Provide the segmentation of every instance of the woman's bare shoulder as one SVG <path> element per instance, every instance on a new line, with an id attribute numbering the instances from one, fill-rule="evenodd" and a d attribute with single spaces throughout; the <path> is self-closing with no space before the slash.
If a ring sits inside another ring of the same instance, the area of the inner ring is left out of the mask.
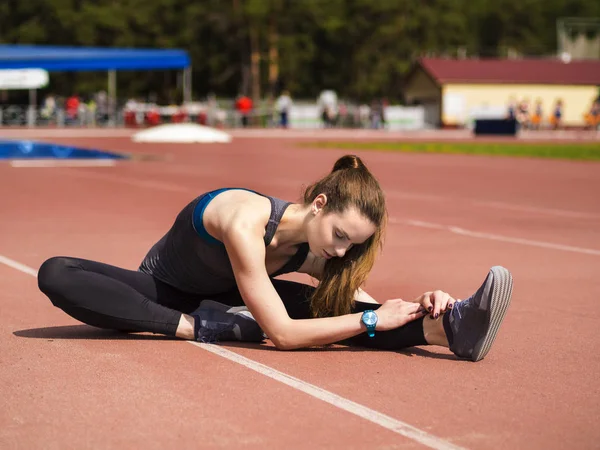
<path id="1" fill-rule="evenodd" d="M 249 228 L 264 229 L 269 219 L 271 210 L 271 204 L 268 198 L 256 193 L 250 191 L 234 189 L 223 192 L 216 196 L 207 206 L 204 212 L 203 219 L 204 224 L 208 232 L 214 235 L 217 239 L 222 240 L 223 233 L 239 227 Z"/>

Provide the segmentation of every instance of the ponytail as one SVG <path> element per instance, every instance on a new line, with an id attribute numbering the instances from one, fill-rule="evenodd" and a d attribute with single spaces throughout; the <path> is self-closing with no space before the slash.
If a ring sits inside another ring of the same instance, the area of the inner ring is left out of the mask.
<path id="1" fill-rule="evenodd" d="M 374 264 L 378 252 L 382 247 L 387 218 L 384 194 L 378 182 L 357 155 L 346 155 L 336 161 L 330 174 L 308 187 L 304 194 L 304 204 L 309 205 L 320 194 L 327 195 L 327 202 L 324 207 L 324 213 L 341 213 L 350 207 L 354 207 L 377 227 L 375 233 L 364 242 L 353 246 L 340 258 L 332 258 L 326 261 L 320 282 L 311 299 L 311 311 L 316 318 L 350 313 L 356 290 L 363 285 Z"/>

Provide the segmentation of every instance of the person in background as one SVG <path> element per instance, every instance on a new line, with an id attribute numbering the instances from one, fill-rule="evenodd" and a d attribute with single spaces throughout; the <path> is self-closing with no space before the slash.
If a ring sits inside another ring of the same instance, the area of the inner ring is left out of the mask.
<path id="1" fill-rule="evenodd" d="M 96 107 L 96 113 L 97 123 L 101 125 L 106 125 L 109 119 L 109 100 L 106 91 L 100 91 L 95 95 Z"/>
<path id="2" fill-rule="evenodd" d="M 342 101 L 339 104 L 338 116 L 337 121 L 338 119 L 338 126 L 343 127 L 347 127 L 349 122 L 348 115 L 348 107 L 346 103 Z"/>
<path id="3" fill-rule="evenodd" d="M 56 100 L 53 94 L 50 94 L 45 98 L 41 112 L 42 117 L 49 122 L 53 120 L 56 113 Z"/>
<path id="4" fill-rule="evenodd" d="M 94 127 L 96 126 L 96 115 L 97 105 L 95 101 L 93 96 L 89 96 L 86 103 L 86 125 Z"/>
<path id="5" fill-rule="evenodd" d="M 282 128 L 288 128 L 289 116 L 289 112 L 291 108 L 293 103 L 289 93 L 286 89 L 276 100 L 275 108 L 279 116 L 279 123 Z"/>
<path id="6" fill-rule="evenodd" d="M 132 127 L 136 127 L 138 124 L 138 116 L 137 118 L 139 107 L 137 100 L 132 97 L 127 100 L 125 104 L 123 114 L 124 112 L 124 121 L 126 126 Z"/>
<path id="7" fill-rule="evenodd" d="M 337 93 L 332 90 L 325 90 L 321 92 L 317 101 L 318 107 L 321 112 L 321 116 L 324 128 L 330 128 L 334 126 L 336 122 L 337 118 L 338 108 L 338 100 Z"/>
<path id="8" fill-rule="evenodd" d="M 253 108 L 253 103 L 251 99 L 245 95 L 241 95 L 236 102 L 236 109 L 240 115 L 242 127 L 246 128 L 249 124 L 249 118 Z"/>
<path id="9" fill-rule="evenodd" d="M 516 100 L 514 96 L 510 96 L 507 109 L 507 118 L 510 120 L 516 120 L 517 112 L 517 107 Z"/>
<path id="10" fill-rule="evenodd" d="M 387 126 L 387 124 L 386 111 L 389 105 L 389 103 L 387 99 L 386 98 L 382 98 L 380 103 L 381 107 L 380 109 L 381 121 L 381 128 L 385 129 Z"/>
<path id="11" fill-rule="evenodd" d="M 384 110 L 383 112 L 384 106 L 382 100 L 373 100 L 371 106 L 370 113 L 371 111 L 371 128 L 376 129 L 384 128 L 385 119 L 384 116 Z"/>
<path id="12" fill-rule="evenodd" d="M 584 116 L 585 123 L 585 127 L 592 130 L 597 128 L 600 124 L 600 98 L 596 98 L 592 103 L 588 112 Z"/>
<path id="13" fill-rule="evenodd" d="M 558 129 L 561 127 L 562 123 L 563 110 L 564 104 L 562 99 L 557 99 L 551 116 L 550 119 L 551 124 L 553 129 Z"/>
<path id="14" fill-rule="evenodd" d="M 78 94 L 72 94 L 66 101 L 66 113 L 67 119 L 70 124 L 74 124 L 78 118 L 80 102 Z"/>
<path id="15" fill-rule="evenodd" d="M 360 127 L 363 128 L 368 128 L 369 124 L 369 119 L 371 112 L 370 106 L 365 103 L 362 103 L 359 107 L 359 119 Z"/>
<path id="16" fill-rule="evenodd" d="M 529 99 L 524 97 L 519 104 L 517 112 L 517 120 L 523 129 L 528 129 L 530 126 L 530 118 Z"/>
<path id="17" fill-rule="evenodd" d="M 543 118 L 543 109 L 542 100 L 538 98 L 536 101 L 534 111 L 532 116 L 531 117 L 531 128 L 534 129 L 540 129 Z"/>

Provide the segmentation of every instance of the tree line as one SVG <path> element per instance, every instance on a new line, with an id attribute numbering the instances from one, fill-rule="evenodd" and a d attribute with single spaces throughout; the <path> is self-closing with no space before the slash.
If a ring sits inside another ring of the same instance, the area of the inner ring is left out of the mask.
<path id="1" fill-rule="evenodd" d="M 412 62 L 419 56 L 502 57 L 509 52 L 529 56 L 548 56 L 556 53 L 556 20 L 562 17 L 600 17 L 600 3 L 587 0 L 213 0 L 3 0 L 0 4 L 0 43 L 153 48 L 180 48 L 188 51 L 192 61 L 194 98 L 201 98 L 210 93 L 231 97 L 243 92 L 255 98 L 263 98 L 287 88 L 295 98 L 315 98 L 322 89 L 334 89 L 343 97 L 361 100 L 384 96 L 392 100 L 401 100 L 403 79 Z M 162 101 L 180 101 L 181 74 L 174 71 L 152 71 L 146 73 L 118 72 L 119 97 L 142 96 L 155 91 Z M 51 75 L 52 91 L 67 94 L 74 90 L 82 94 L 106 87 L 106 73 L 66 73 Z"/>

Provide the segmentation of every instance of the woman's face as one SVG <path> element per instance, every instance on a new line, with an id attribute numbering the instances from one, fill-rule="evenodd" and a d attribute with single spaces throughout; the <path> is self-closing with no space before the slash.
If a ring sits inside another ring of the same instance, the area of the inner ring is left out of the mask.
<path id="1" fill-rule="evenodd" d="M 348 250 L 355 244 L 362 244 L 376 232 L 376 226 L 353 206 L 340 213 L 336 212 L 327 212 L 323 209 L 327 201 L 325 194 L 320 194 L 311 205 L 312 218 L 307 227 L 307 236 L 310 250 L 315 256 L 327 259 L 334 257 L 343 257 Z"/>

